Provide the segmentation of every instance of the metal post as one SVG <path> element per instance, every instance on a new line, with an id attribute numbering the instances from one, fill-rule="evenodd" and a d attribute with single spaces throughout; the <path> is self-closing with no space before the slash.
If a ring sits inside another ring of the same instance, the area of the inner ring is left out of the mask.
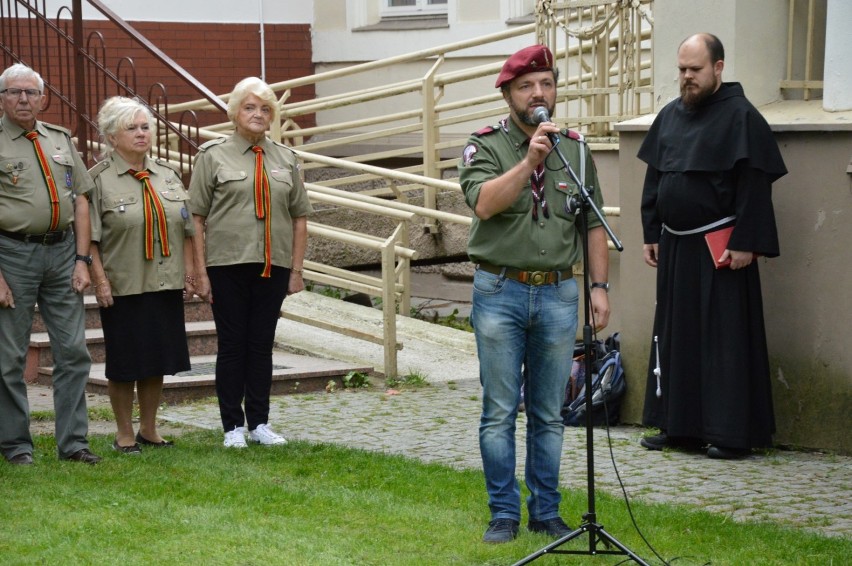
<path id="1" fill-rule="evenodd" d="M 82 153 L 83 163 L 90 164 L 90 150 L 88 142 L 88 123 L 86 119 L 86 98 L 84 56 L 84 45 L 82 15 L 82 0 L 73 0 L 73 34 L 72 41 L 74 46 L 75 98 L 73 105 L 76 115 L 76 133 L 78 150 Z"/>

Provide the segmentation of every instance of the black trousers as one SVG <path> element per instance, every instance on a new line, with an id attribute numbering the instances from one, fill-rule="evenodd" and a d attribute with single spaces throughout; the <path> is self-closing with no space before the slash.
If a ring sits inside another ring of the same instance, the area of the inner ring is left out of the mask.
<path id="1" fill-rule="evenodd" d="M 207 269 L 213 295 L 212 309 L 218 337 L 218 349 L 216 369 L 216 389 L 223 427 L 226 432 L 246 424 L 250 430 L 268 422 L 272 372 L 272 348 L 281 306 L 287 292 L 290 269 L 273 266 L 270 278 L 259 277 L 264 265 L 257 263 L 225 266 L 212 266 Z M 241 405 L 245 400 L 245 412 Z"/>

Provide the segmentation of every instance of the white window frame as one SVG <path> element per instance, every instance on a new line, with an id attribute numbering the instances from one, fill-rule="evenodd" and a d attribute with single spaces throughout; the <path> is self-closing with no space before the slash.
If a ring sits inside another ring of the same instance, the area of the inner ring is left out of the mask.
<path id="1" fill-rule="evenodd" d="M 439 15 L 448 13 L 448 8 L 449 0 L 442 4 L 433 4 L 428 0 L 415 0 L 415 6 L 402 6 L 394 7 L 390 6 L 390 0 L 380 0 L 381 4 L 380 13 L 382 17 L 397 17 L 427 15 Z"/>

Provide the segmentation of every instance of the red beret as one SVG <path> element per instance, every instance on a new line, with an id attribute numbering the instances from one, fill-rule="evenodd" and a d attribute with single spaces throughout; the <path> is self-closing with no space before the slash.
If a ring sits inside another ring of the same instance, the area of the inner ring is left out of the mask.
<path id="1" fill-rule="evenodd" d="M 554 67 L 553 55 L 547 46 L 543 45 L 534 45 L 520 50 L 508 58 L 504 64 L 495 84 L 497 88 L 521 75 L 533 72 L 552 71 Z"/>

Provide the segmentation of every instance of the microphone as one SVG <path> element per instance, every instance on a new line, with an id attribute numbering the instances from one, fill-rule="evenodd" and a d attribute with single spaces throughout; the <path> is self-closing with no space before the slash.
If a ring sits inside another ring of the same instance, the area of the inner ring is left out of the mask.
<path id="1" fill-rule="evenodd" d="M 533 113 L 533 117 L 536 124 L 539 124 L 545 122 L 550 122 L 550 116 L 547 108 L 540 106 L 536 107 Z"/>
<path id="2" fill-rule="evenodd" d="M 541 106 L 535 108 L 533 115 L 533 120 L 536 124 L 540 124 L 544 122 L 549 122 L 551 121 L 548 109 Z M 559 142 L 559 136 L 554 133 L 547 133 L 547 136 L 551 142 L 554 149 Z"/>

